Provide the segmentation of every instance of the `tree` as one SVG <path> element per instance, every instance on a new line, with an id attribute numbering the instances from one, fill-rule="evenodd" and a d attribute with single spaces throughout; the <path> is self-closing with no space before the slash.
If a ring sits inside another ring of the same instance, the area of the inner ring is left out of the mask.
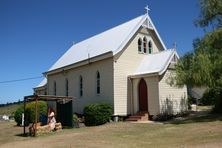
<path id="1" fill-rule="evenodd" d="M 212 26 L 210 27 L 217 28 L 222 27 L 222 1 L 220 0 L 201 0 L 199 1 L 200 7 L 200 16 L 198 20 L 196 20 L 196 25 L 202 28 Z"/>
<path id="2" fill-rule="evenodd" d="M 210 31 L 205 33 L 204 37 L 199 39 L 194 40 L 193 45 L 194 49 L 193 53 L 188 53 L 183 56 L 179 62 L 176 67 L 176 81 L 177 85 L 181 85 L 185 84 L 188 86 L 206 86 L 214 92 L 214 98 L 211 98 L 216 101 L 214 102 L 216 111 L 222 111 L 222 0 L 200 0 L 200 7 L 201 11 L 200 18 L 196 21 L 196 25 L 204 29 L 208 27 Z"/>

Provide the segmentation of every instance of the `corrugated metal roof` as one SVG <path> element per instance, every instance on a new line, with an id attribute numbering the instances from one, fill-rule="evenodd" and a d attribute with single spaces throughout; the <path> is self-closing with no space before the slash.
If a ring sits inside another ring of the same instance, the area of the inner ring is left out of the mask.
<path id="1" fill-rule="evenodd" d="M 41 84 L 39 84 L 34 88 L 37 88 L 45 86 L 47 83 L 47 79 L 45 78 L 39 83 Z"/>
<path id="2" fill-rule="evenodd" d="M 175 50 L 174 49 L 171 49 L 167 50 L 153 54 L 152 54 L 145 56 L 141 63 L 133 75 L 139 75 L 146 74 L 157 73 L 161 75 L 166 69 L 171 61 L 174 55 L 175 55 L 179 58 Z"/>
<path id="3" fill-rule="evenodd" d="M 138 25 L 145 19 L 145 15 L 142 15 L 130 21 L 113 28 L 101 33 L 83 41 L 76 44 L 71 47 L 48 71 L 51 71 L 65 66 L 85 60 L 111 51 L 111 52 L 116 53 L 119 48 L 126 38 L 130 37 L 129 36 Z"/>
<path id="4" fill-rule="evenodd" d="M 72 46 L 67 50 L 64 54 L 47 72 L 51 71 L 73 64 L 86 60 L 89 58 L 91 58 L 110 52 L 114 53 L 112 54 L 114 55 L 121 51 L 123 48 L 138 30 L 145 21 L 150 21 L 146 23 L 150 23 L 154 30 L 164 50 L 166 50 L 166 48 L 155 27 L 150 17 L 146 14 L 135 18 L 127 22 L 115 27 L 110 29 L 78 43 Z M 37 87 L 41 87 L 47 83 L 47 80 L 44 79 Z"/>

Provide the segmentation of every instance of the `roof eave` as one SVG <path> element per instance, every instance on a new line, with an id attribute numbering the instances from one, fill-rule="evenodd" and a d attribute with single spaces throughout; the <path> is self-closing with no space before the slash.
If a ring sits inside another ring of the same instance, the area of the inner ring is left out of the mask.
<path id="1" fill-rule="evenodd" d="M 164 50 L 168 50 L 167 49 L 164 43 L 157 30 L 150 17 L 149 16 L 148 14 L 147 16 L 148 20 L 149 18 L 151 25 L 152 23 L 153 29 L 156 34 L 164 49 Z"/>
<path id="2" fill-rule="evenodd" d="M 135 28 L 125 40 L 114 53 L 114 55 L 115 55 L 122 51 L 122 50 L 126 45 L 127 43 L 138 30 L 138 29 L 142 26 L 146 27 L 143 25 L 143 23 L 147 18 L 147 22 L 149 20 L 152 26 L 152 30 L 154 30 L 155 34 L 156 32 L 157 37 L 161 44 L 164 50 L 168 50 L 167 49 L 157 30 L 150 17 L 148 16 L 150 15 L 144 15 L 144 16 L 141 20 L 136 26 Z M 148 27 L 147 25 L 148 29 L 151 29 Z"/>
<path id="3" fill-rule="evenodd" d="M 169 65 L 170 64 L 173 57 L 175 55 L 179 58 L 177 53 L 175 49 L 172 50 L 174 50 L 170 56 L 167 61 L 164 65 L 159 72 L 159 75 L 162 75 L 167 69 Z"/>
<path id="4" fill-rule="evenodd" d="M 47 75 L 56 73 L 60 72 L 74 68 L 85 65 L 95 62 L 106 59 L 112 57 L 113 57 L 113 52 L 111 51 L 104 53 L 100 55 L 92 57 L 88 59 L 83 60 L 69 65 L 64 66 L 59 68 L 44 72 L 43 75 L 47 76 Z"/>
<path id="5" fill-rule="evenodd" d="M 158 74 L 158 72 L 153 72 L 151 73 L 144 73 L 138 74 L 130 75 L 127 77 L 133 78 L 137 78 L 146 77 L 157 76 Z"/>
<path id="6" fill-rule="evenodd" d="M 139 22 L 133 30 L 129 35 L 121 44 L 114 53 L 114 55 L 116 55 L 120 52 L 121 52 L 123 48 L 124 50 L 124 48 L 128 42 L 139 29 L 141 25 L 142 27 L 143 22 L 146 20 L 147 16 L 145 15 L 144 15 L 140 22 Z"/>
<path id="7" fill-rule="evenodd" d="M 35 91 L 38 90 L 42 90 L 46 89 L 46 85 L 42 86 L 31 88 Z"/>

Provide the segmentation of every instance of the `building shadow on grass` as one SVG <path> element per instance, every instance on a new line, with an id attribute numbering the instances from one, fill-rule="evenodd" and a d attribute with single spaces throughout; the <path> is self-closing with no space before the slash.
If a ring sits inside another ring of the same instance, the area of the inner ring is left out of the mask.
<path id="1" fill-rule="evenodd" d="M 222 121 L 222 114 L 216 114 L 210 113 L 207 111 L 201 111 L 197 112 L 192 112 L 186 117 L 179 117 L 169 121 L 165 122 L 167 124 L 185 124 L 194 123 L 203 122 L 207 122 Z"/>

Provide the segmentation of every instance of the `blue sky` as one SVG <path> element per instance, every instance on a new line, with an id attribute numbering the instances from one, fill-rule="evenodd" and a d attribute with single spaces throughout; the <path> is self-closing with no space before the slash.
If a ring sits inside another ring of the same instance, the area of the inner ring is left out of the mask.
<path id="1" fill-rule="evenodd" d="M 204 34 L 201 29 L 194 26 L 193 22 L 199 15 L 198 0 L 170 0 L 166 1 L 160 0 L 108 0 L 0 0 L 0 82 L 8 80 L 20 79 L 32 77 L 41 76 L 43 72 L 47 71 L 66 50 L 71 46 L 73 42 L 78 42 L 136 17 L 144 13 L 144 7 L 148 4 L 151 10 L 149 13 L 160 35 L 168 48 L 172 48 L 176 41 L 178 53 L 182 55 L 186 52 L 192 50 L 192 42 L 196 37 L 200 37 Z M 32 88 L 36 86 L 41 80 L 41 78 L 37 79 L 10 83 L 0 83 L 0 103 L 12 102 L 23 98 L 23 96 L 33 94 Z"/>

